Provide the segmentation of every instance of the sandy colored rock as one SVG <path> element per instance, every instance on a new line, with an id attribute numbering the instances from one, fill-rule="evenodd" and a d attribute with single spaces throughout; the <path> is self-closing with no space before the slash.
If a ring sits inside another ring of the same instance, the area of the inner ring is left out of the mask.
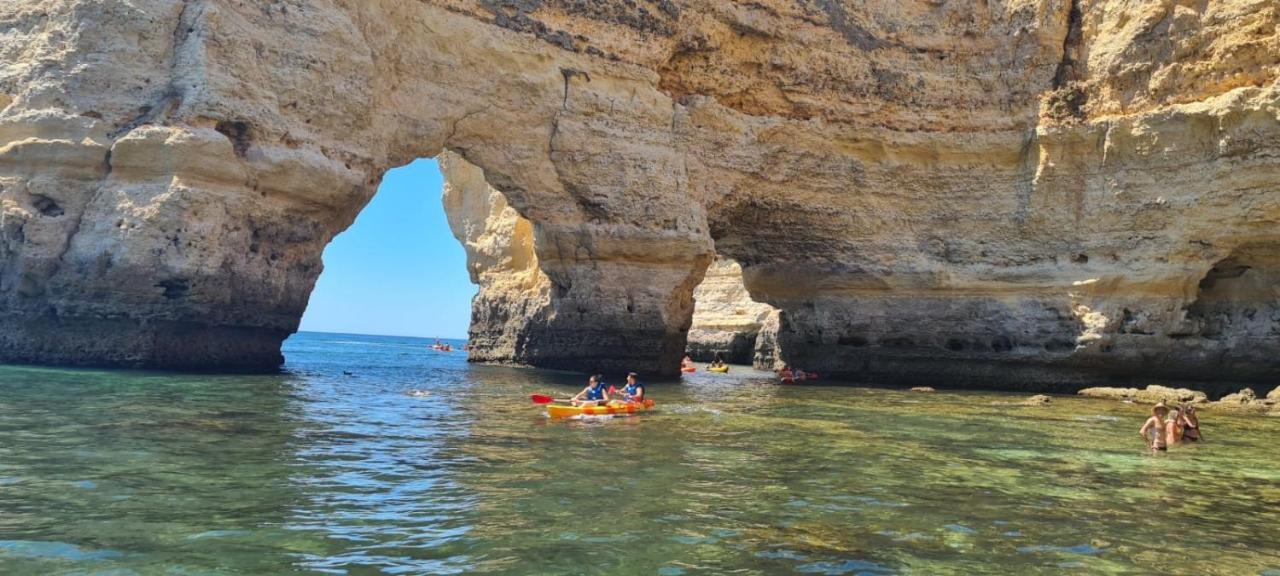
<path id="1" fill-rule="evenodd" d="M 1259 399 L 1254 391 L 1250 388 L 1244 388 L 1238 392 L 1224 396 L 1217 401 L 1208 404 L 1209 409 L 1217 411 L 1257 413 L 1264 413 L 1272 410 L 1274 403 L 1266 399 Z"/>
<path id="2" fill-rule="evenodd" d="M 994 406 L 1029 406 L 1034 407 L 1047 406 L 1052 403 L 1052 397 L 1045 395 L 1033 395 L 1021 401 L 1015 402 L 995 402 L 991 404 Z"/>
<path id="3" fill-rule="evenodd" d="M 272 369 L 280 363 L 279 342 L 297 328 L 329 241 L 352 222 L 388 169 L 450 150 L 475 167 L 527 227 L 533 255 L 492 252 L 499 231 L 462 231 L 484 297 L 473 308 L 478 359 L 553 367 L 673 372 L 692 324 L 695 291 L 715 253 L 739 263 L 751 298 L 779 309 L 762 323 L 758 364 L 792 363 L 834 378 L 1062 389 L 1133 377 L 1266 383 L 1280 381 L 1280 112 L 1280 11 L 1260 0 L 1211 0 L 1191 8 L 1175 3 L 1019 1 L 1005 2 L 602 2 L 350 1 L 292 4 L 193 0 L 11 0 L 0 9 L 0 293 L 0 360 L 53 363 Z"/>
<path id="4" fill-rule="evenodd" d="M 1275 402 L 1280 403 L 1280 386 L 1278 386 L 1268 393 L 1267 399 Z"/>
<path id="5" fill-rule="evenodd" d="M 1149 385 L 1145 389 L 1129 388 L 1097 387 L 1088 388 L 1078 391 L 1079 395 L 1088 397 L 1127 400 L 1153 404 L 1158 402 L 1162 402 L 1172 405 L 1183 403 L 1203 403 L 1208 401 L 1207 395 L 1203 392 L 1180 388 L 1173 388 L 1157 385 Z"/>
<path id="6" fill-rule="evenodd" d="M 1052 404 L 1052 398 L 1046 395 L 1035 395 L 1023 401 L 1023 404 L 1036 406 Z"/>

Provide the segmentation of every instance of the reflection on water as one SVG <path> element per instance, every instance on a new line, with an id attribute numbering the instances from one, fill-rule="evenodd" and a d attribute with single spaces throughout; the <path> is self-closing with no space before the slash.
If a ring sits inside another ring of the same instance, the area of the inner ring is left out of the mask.
<path id="1" fill-rule="evenodd" d="M 637 417 L 596 422 L 549 422 L 526 398 L 533 392 L 571 393 L 582 379 L 559 373 L 466 365 L 462 354 L 436 354 L 414 339 L 302 335 L 287 342 L 288 374 L 277 376 L 199 376 L 0 367 L 0 574 L 426 574 L 476 572 L 526 574 L 870 574 L 1085 573 L 1280 574 L 1280 468 L 1275 459 L 1280 420 L 1205 415 L 1210 443 L 1147 456 L 1136 432 L 1144 417 L 1141 407 L 1057 397 L 1049 408 L 993 406 L 1008 395 L 775 386 L 763 375 L 739 369 L 726 376 L 701 374 L 651 386 L 661 411 Z"/>

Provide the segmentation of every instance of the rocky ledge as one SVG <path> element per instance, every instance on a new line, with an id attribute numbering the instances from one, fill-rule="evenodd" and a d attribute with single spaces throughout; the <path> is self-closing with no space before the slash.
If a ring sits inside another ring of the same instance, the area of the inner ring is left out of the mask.
<path id="1" fill-rule="evenodd" d="M 1280 386 L 1275 387 L 1265 398 L 1259 398 L 1252 388 L 1243 388 L 1237 392 L 1224 395 L 1216 401 L 1210 401 L 1206 393 L 1183 388 L 1173 388 L 1157 385 L 1150 385 L 1143 389 L 1131 388 L 1094 387 L 1079 391 L 1079 395 L 1083 396 L 1152 404 L 1159 402 L 1172 406 L 1183 404 L 1193 404 L 1199 407 L 1217 411 L 1265 414 L 1280 416 Z"/>

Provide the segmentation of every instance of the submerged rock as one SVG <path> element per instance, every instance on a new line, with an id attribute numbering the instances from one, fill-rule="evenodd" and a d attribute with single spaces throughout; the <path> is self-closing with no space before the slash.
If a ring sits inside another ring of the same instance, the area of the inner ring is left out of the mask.
<path id="1" fill-rule="evenodd" d="M 1045 395 L 1035 395 L 1018 402 L 993 402 L 992 406 L 1027 406 L 1034 407 L 1047 406 L 1052 403 L 1052 397 Z"/>

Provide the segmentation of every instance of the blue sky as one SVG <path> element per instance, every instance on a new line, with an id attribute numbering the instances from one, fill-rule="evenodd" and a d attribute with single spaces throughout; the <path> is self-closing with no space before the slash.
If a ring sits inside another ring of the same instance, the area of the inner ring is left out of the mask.
<path id="1" fill-rule="evenodd" d="M 441 200 L 443 178 L 434 159 L 422 159 L 387 173 L 376 195 L 347 230 L 334 239 L 323 254 L 325 268 L 313 292 L 300 329 L 306 331 L 454 338 L 465 338 L 470 318 L 470 301 L 477 288 L 468 281 L 463 248 L 449 231 Z"/>

